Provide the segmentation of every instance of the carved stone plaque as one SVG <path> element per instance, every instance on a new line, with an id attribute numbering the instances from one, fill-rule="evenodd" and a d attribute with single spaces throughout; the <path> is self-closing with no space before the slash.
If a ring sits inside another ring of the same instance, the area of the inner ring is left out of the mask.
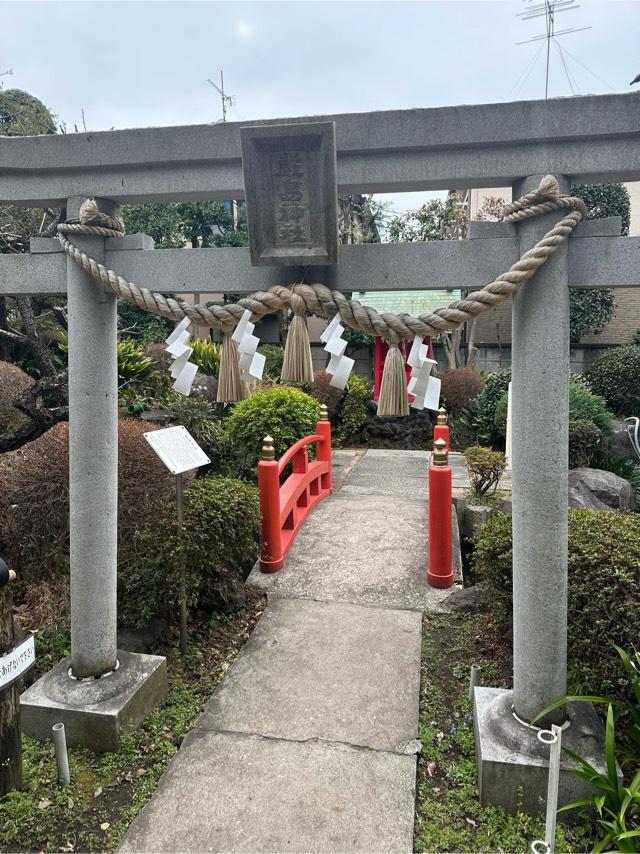
<path id="1" fill-rule="evenodd" d="M 253 126 L 240 129 L 251 258 L 253 266 L 270 265 L 328 265 L 337 263 L 337 197 L 335 127 L 333 122 L 310 122 L 298 124 Z"/>

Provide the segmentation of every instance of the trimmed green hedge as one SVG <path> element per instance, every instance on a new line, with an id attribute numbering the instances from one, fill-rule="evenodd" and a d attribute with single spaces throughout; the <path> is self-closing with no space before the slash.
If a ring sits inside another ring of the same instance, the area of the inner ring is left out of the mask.
<path id="1" fill-rule="evenodd" d="M 619 659 L 612 642 L 628 650 L 638 647 L 640 635 L 640 515 L 578 509 L 569 509 L 569 573 L 568 616 L 569 671 L 572 690 L 595 694 L 621 694 Z M 497 601 L 506 603 L 505 616 L 511 614 L 512 576 L 512 540 L 511 517 L 499 514 L 491 518 L 477 533 L 472 564 L 477 580 L 489 588 Z"/>
<path id="2" fill-rule="evenodd" d="M 257 488 L 243 481 L 224 477 L 209 476 L 194 481 L 184 492 L 184 525 L 181 532 L 177 527 L 175 501 L 167 502 L 157 522 L 138 535 L 135 558 L 119 569 L 119 601 L 120 619 L 125 625 L 144 626 L 157 613 L 166 609 L 176 613 L 181 566 L 185 567 L 186 588 L 189 605 L 207 610 L 227 610 L 243 598 L 242 583 L 258 556 L 260 516 Z"/>
<path id="3" fill-rule="evenodd" d="M 248 399 L 237 403 L 225 423 L 226 434 L 234 444 L 237 452 L 245 456 L 249 465 L 255 466 L 260 458 L 264 438 L 268 435 L 273 438 L 277 459 L 294 443 L 305 436 L 315 433 L 316 423 L 320 414 L 320 404 L 311 396 L 295 388 L 283 387 L 276 387 L 262 392 L 257 392 Z"/>

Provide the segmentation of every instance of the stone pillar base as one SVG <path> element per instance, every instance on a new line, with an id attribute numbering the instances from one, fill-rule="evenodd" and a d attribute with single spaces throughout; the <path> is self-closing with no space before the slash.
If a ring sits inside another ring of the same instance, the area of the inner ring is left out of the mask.
<path id="1" fill-rule="evenodd" d="M 82 746 L 97 752 L 114 751 L 118 749 L 120 737 L 125 730 L 135 728 L 167 693 L 167 678 L 166 661 L 164 657 L 126 652 L 118 650 L 119 666 L 117 670 L 99 679 L 80 681 L 69 676 L 71 657 L 65 659 L 43 676 L 20 696 L 22 732 L 39 740 L 50 740 L 53 723 L 64 722 L 68 746 Z"/>
<path id="2" fill-rule="evenodd" d="M 521 811 L 534 815 L 545 815 L 548 774 L 549 747 L 539 742 L 536 732 L 519 723 L 512 715 L 512 692 L 496 688 L 476 687 L 474 693 L 474 726 L 480 799 L 483 806 L 500 806 L 512 814 Z M 563 731 L 562 744 L 576 752 L 600 771 L 606 773 L 604 761 L 604 731 L 594 708 L 590 703 L 568 703 L 567 710 L 571 725 Z M 570 770 L 576 765 L 563 753 L 561 766 L 558 803 L 559 807 L 593 794 L 593 788 Z"/>

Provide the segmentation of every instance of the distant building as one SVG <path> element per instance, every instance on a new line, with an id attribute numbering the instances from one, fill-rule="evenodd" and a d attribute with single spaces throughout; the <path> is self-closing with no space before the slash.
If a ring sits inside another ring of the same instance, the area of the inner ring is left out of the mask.
<path id="1" fill-rule="evenodd" d="M 571 352 L 572 369 L 580 371 L 588 369 L 601 348 L 628 343 L 640 326 L 640 290 L 636 288 L 622 288 L 615 291 L 615 314 L 611 321 L 599 334 L 584 336 L 580 343 L 572 345 Z M 475 342 L 479 349 L 477 367 L 482 371 L 510 365 L 511 331 L 511 300 L 498 306 L 483 313 L 476 319 Z M 506 200 L 511 200 L 511 187 L 457 190 L 467 201 L 469 219 L 475 219 L 486 198 L 500 197 Z M 640 235 L 640 182 L 625 183 L 631 202 L 631 212 L 630 235 Z"/>

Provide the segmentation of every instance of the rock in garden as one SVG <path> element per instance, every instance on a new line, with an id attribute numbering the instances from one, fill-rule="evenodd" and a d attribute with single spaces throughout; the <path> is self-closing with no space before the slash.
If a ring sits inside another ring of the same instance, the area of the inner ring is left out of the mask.
<path id="1" fill-rule="evenodd" d="M 596 510 L 633 510 L 636 506 L 635 498 L 631 485 L 627 480 L 607 471 L 587 468 L 577 468 L 569 471 L 569 506 L 576 508 L 586 508 Z"/>
<path id="2" fill-rule="evenodd" d="M 492 597 L 491 593 L 480 585 L 475 585 L 468 587 L 459 587 L 453 590 L 453 592 L 445 598 L 441 604 L 447 611 L 464 610 L 474 610 L 487 604 L 491 601 Z"/>
<path id="3" fill-rule="evenodd" d="M 192 386 L 192 396 L 200 398 L 205 400 L 212 404 L 216 403 L 217 398 L 218 382 L 216 378 L 198 371 Z"/>

